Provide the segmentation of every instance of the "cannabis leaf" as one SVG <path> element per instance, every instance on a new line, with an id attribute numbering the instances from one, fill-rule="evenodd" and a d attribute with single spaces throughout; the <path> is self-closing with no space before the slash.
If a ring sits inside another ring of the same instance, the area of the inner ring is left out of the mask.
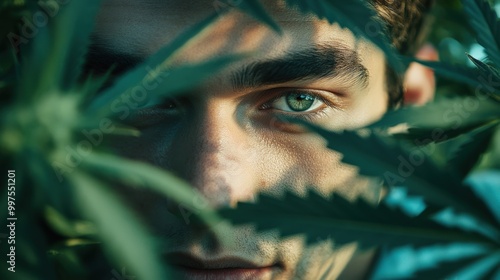
<path id="1" fill-rule="evenodd" d="M 468 279 L 463 277 L 450 278 L 451 275 L 483 258 L 493 251 L 493 248 L 479 244 L 469 243 L 451 243 L 449 244 L 439 244 L 416 249 L 412 246 L 404 246 L 390 250 L 383 250 L 383 255 L 371 278 L 374 279 Z M 479 274 L 473 276 L 480 278 Z"/>
<path id="2" fill-rule="evenodd" d="M 493 81 L 491 73 L 477 69 L 459 65 L 455 65 L 444 62 L 426 61 L 415 58 L 401 57 L 405 64 L 409 64 L 411 62 L 416 62 L 424 66 L 431 68 L 439 75 L 470 86 L 477 90 L 487 91 L 488 94 L 499 93 L 500 91 L 500 83 Z M 470 93 L 477 93 L 475 90 Z"/>
<path id="3" fill-rule="evenodd" d="M 488 239 L 474 233 L 452 230 L 432 221 L 418 217 L 409 217 L 401 212 L 389 208 L 383 204 L 375 206 L 369 204 L 360 199 L 356 201 L 349 201 L 336 194 L 326 198 L 309 188 L 306 197 L 300 197 L 295 194 L 288 192 L 281 198 L 260 194 L 255 203 L 245 202 L 239 202 L 235 209 L 227 208 L 219 210 L 220 215 L 235 224 L 255 224 L 259 230 L 277 229 L 284 237 L 292 235 L 304 234 L 311 243 L 331 237 L 336 246 L 357 241 L 364 247 L 382 246 L 398 246 L 410 243 L 419 246 L 444 242 L 474 242 L 489 244 Z"/>
<path id="4" fill-rule="evenodd" d="M 483 170 L 472 174 L 468 177 L 466 181 L 473 189 L 484 201 L 487 206 L 491 209 L 497 220 L 500 222 L 500 173 L 498 170 L 494 170 Z"/>
<path id="5" fill-rule="evenodd" d="M 76 190 L 82 212 L 92 219 L 99 231 L 101 237 L 105 242 L 106 247 L 114 257 L 117 260 L 123 261 L 139 277 L 143 279 L 165 279 L 167 273 L 164 265 L 161 261 L 161 252 L 157 246 L 151 240 L 148 233 L 140 223 L 136 217 L 107 187 L 91 177 L 83 173 L 73 173 L 71 178 Z M 120 228 L 120 235 L 115 231 Z"/>
<path id="6" fill-rule="evenodd" d="M 493 63 L 500 66 L 500 24 L 496 12 L 492 9 L 487 1 L 481 0 L 463 0 L 464 9 L 468 17 L 467 17 L 473 29 L 475 30 L 478 42 L 485 48 L 486 52 Z"/>
<path id="7" fill-rule="evenodd" d="M 500 104 L 482 95 L 472 97 L 465 97 L 443 98 L 419 107 L 415 106 L 410 106 L 395 110 L 388 111 L 381 119 L 368 126 L 370 128 L 381 128 L 383 129 L 395 126 L 399 124 L 406 123 L 411 128 L 434 130 L 443 129 L 445 132 L 457 130 L 467 127 L 474 126 L 478 126 L 500 118 Z"/>
<path id="8" fill-rule="evenodd" d="M 497 95 L 500 94 L 498 90 L 498 88 L 500 85 L 500 75 L 497 69 L 489 65 L 488 65 L 481 61 L 476 59 L 468 54 L 467 53 L 468 58 L 475 64 L 481 74 L 481 77 L 484 83 L 489 83 L 485 86 L 487 86 L 489 90 L 497 94 Z M 484 77 L 488 78 L 487 82 Z"/>
<path id="9" fill-rule="evenodd" d="M 148 164 L 125 159 L 111 155 L 93 153 L 87 156 L 84 162 L 82 162 L 82 167 L 92 174 L 108 175 L 131 184 L 130 177 L 133 176 L 144 184 L 135 184 L 151 189 L 158 193 L 170 198 L 183 205 L 186 209 L 199 214 L 199 218 L 208 224 L 214 225 L 219 222 L 219 219 L 201 194 L 197 193 L 189 184 L 178 178 L 166 171 Z"/>
<path id="10" fill-rule="evenodd" d="M 214 13 L 202 21 L 196 24 L 174 39 L 174 41 L 161 49 L 153 55 L 140 64 L 120 77 L 111 88 L 104 91 L 90 106 L 87 111 L 90 114 L 94 114 L 104 109 L 107 112 L 111 103 L 116 100 L 132 88 L 141 84 L 141 83 L 151 72 L 155 75 L 159 75 L 163 73 L 164 69 L 160 67 L 168 58 L 172 57 L 175 53 L 179 52 L 182 47 L 198 38 L 198 35 L 205 30 L 210 27 L 213 22 L 218 19 L 218 13 Z"/>
<path id="11" fill-rule="evenodd" d="M 22 78 L 31 81 L 24 83 L 20 83 L 17 92 L 22 96 L 28 97 L 32 95 L 39 96 L 46 92 L 53 90 L 68 90 L 74 85 L 80 76 L 85 54 L 86 54 L 90 41 L 89 37 L 94 25 L 95 19 L 95 15 L 99 7 L 100 0 L 93 0 L 89 1 L 73 1 L 64 6 L 59 12 L 49 23 L 48 27 L 38 29 L 34 42 L 29 42 L 26 51 L 27 55 L 21 60 L 22 66 Z M 84 17 L 80 16 L 82 12 L 88 15 Z"/>
<path id="12" fill-rule="evenodd" d="M 467 176 L 484 152 L 488 150 L 493 134 L 498 127 L 498 122 L 493 122 L 495 123 L 484 126 L 478 128 L 462 135 L 456 141 L 452 141 L 452 151 L 448 157 L 449 161 L 448 170 L 454 170 L 464 178 Z"/>
<path id="13" fill-rule="evenodd" d="M 473 215 L 480 220 L 493 224 L 497 223 L 489 210 L 485 207 L 483 201 L 476 196 L 470 189 L 464 186 L 456 176 L 439 167 L 422 151 L 418 149 L 408 150 L 389 138 L 371 132 L 368 137 L 363 137 L 354 131 L 335 132 L 326 130 L 303 121 L 291 120 L 306 126 L 323 137 L 328 142 L 327 147 L 343 154 L 342 161 L 359 167 L 360 174 L 382 178 L 387 186 L 405 186 L 414 194 L 423 196 L 432 208 L 441 209 L 445 207 L 452 207 L 456 209 Z"/>

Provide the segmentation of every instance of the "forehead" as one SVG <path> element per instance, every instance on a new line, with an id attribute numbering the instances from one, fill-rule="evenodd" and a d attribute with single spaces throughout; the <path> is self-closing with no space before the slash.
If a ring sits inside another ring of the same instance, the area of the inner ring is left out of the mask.
<path id="1" fill-rule="evenodd" d="M 223 53 L 242 51 L 260 51 L 272 56 L 284 51 L 296 50 L 320 42 L 336 41 L 352 48 L 360 48 L 364 51 L 371 50 L 366 42 L 360 43 L 354 37 L 350 31 L 317 19 L 311 15 L 305 15 L 284 5 L 282 1 L 262 1 L 266 10 L 283 29 L 283 35 L 280 36 L 250 16 L 242 13 L 237 9 L 233 9 L 230 13 L 221 15 L 217 22 L 206 32 L 202 36 L 203 47 L 191 52 L 190 59 L 203 58 L 216 55 L 217 51 Z M 107 46 L 118 52 L 143 57 L 150 55 L 179 35 L 188 28 L 212 14 L 218 12 L 223 4 L 221 0 L 198 1 L 188 0 L 175 0 L 171 1 L 159 0 L 108 0 L 103 2 L 101 10 L 98 16 L 95 37 L 98 42 Z M 237 5 L 239 0 L 224 1 Z"/>

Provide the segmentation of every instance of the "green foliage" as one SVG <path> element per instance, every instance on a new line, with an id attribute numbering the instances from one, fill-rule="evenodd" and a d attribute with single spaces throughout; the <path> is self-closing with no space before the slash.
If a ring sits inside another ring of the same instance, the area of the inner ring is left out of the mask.
<path id="1" fill-rule="evenodd" d="M 449 64 L 445 62 L 425 61 L 420 60 L 415 58 L 402 58 L 406 63 L 415 62 L 433 69 L 435 73 L 444 77 L 461 82 L 475 88 L 481 87 L 482 88 L 486 86 L 488 91 L 494 92 L 498 93 L 497 84 L 493 84 L 491 81 L 491 76 L 483 76 L 483 73 L 478 69 L 459 65 L 455 65 Z M 474 94 L 474 92 L 470 92 L 469 94 Z"/>
<path id="2" fill-rule="evenodd" d="M 330 235 L 333 241 L 342 244 L 349 241 L 372 245 L 384 245 L 387 249 L 406 244 L 413 246 L 419 243 L 419 237 L 413 236 L 405 240 L 406 234 L 393 228 L 379 236 L 381 229 L 393 222 L 415 234 L 421 233 L 431 240 L 434 234 L 424 231 L 434 229 L 432 222 L 456 233 L 447 235 L 446 240 L 436 240 L 418 251 L 405 250 L 406 256 L 398 255 L 404 247 L 393 249 L 381 262 L 373 278 L 398 278 L 434 276 L 439 275 L 444 278 L 461 279 L 491 277 L 498 277 L 500 238 L 499 201 L 485 203 L 485 195 L 479 191 L 474 181 L 462 181 L 474 175 L 474 168 L 488 150 L 495 132 L 499 131 L 500 105 L 497 101 L 498 74 L 497 69 L 497 20 L 486 2 L 464 1 L 465 8 L 472 16 L 472 24 L 478 33 L 478 40 L 486 49 L 494 66 L 485 64 L 471 56 L 469 58 L 477 68 L 467 68 L 436 62 L 429 62 L 409 59 L 435 69 L 437 73 L 476 88 L 469 97 L 442 99 L 422 107 L 411 107 L 389 112 L 379 121 L 360 132 L 352 131 L 332 132 L 300 122 L 325 138 L 330 148 L 343 154 L 342 161 L 359 167 L 360 174 L 382 178 L 386 186 L 406 189 L 409 195 L 399 199 L 397 205 L 404 209 L 414 202 L 414 194 L 424 198 L 420 205 L 425 211 L 406 211 L 406 218 L 396 218 L 398 211 L 384 206 L 390 202 L 391 192 L 383 203 L 371 209 L 360 201 L 350 204 L 336 197 L 323 202 L 314 195 L 304 198 L 288 195 L 278 200 L 263 196 L 255 203 L 241 203 L 236 210 L 226 209 L 220 213 L 235 223 L 252 223 L 263 229 L 278 229 L 284 235 L 304 233 L 310 241 Z M 431 249 L 444 242 L 459 242 L 458 250 L 466 248 L 465 243 L 480 246 L 486 242 L 491 242 L 479 257 L 462 256 L 453 250 Z M 325 18 L 328 9 L 312 8 L 300 0 L 299 8 L 306 12 L 312 11 L 320 18 Z M 397 137 L 380 132 L 399 124 L 409 126 L 409 131 L 396 133 Z M 472 232 L 482 235 L 484 240 L 453 239 L 459 235 Z M 405 261 L 409 259 L 422 259 L 399 271 L 394 268 L 399 260 Z M 489 196 L 500 197 L 499 185 L 493 184 L 488 190 Z M 433 252 L 434 257 L 424 259 L 418 256 L 423 252 Z M 424 232 L 412 227 L 419 225 L 416 221 L 423 222 Z M 438 164 L 444 153 L 447 164 Z M 266 215 L 252 214 L 265 209 Z M 389 238 L 394 232 L 398 232 L 397 237 Z M 476 20 L 481 15 L 487 20 Z M 497 177 L 500 171 L 491 171 Z M 369 225 L 360 223 L 370 221 Z M 429 137 L 422 143 L 424 136 Z"/>
<path id="3" fill-rule="evenodd" d="M 171 59 L 177 52 L 197 39 L 219 16 L 215 13 L 182 34 L 170 44 L 120 78 L 96 97 L 106 78 L 82 77 L 82 68 L 99 1 L 73 1 L 69 3 L 29 42 L 24 44 L 21 59 L 17 61 L 17 50 L 4 41 L 0 47 L 0 87 L 5 93 L 0 114 L 0 150 L 2 166 L 17 170 L 16 203 L 19 217 L 26 221 L 18 231 L 18 258 L 22 279 L 55 278 L 55 263 L 72 278 L 85 277 L 86 266 L 78 259 L 77 248 L 100 242 L 113 265 L 126 264 L 140 279 L 162 279 L 169 273 L 162 262 L 160 248 L 146 228 L 109 182 L 121 182 L 125 187 L 144 188 L 180 204 L 197 215 L 201 222 L 209 226 L 219 224 L 221 215 L 236 224 L 253 223 L 261 230 L 277 229 L 283 236 L 304 234 L 309 242 L 331 237 L 336 245 L 359 241 L 364 247 L 383 246 L 388 251 L 371 277 L 377 278 L 426 277 L 459 278 L 500 278 L 500 146 L 500 107 L 499 96 L 500 38 L 497 15 L 486 1 L 478 0 L 463 0 L 463 4 L 479 44 L 485 47 L 490 64 L 467 55 L 475 68 L 456 65 L 450 62 L 433 62 L 404 58 L 405 63 L 415 61 L 436 70 L 437 74 L 471 87 L 467 95 L 442 98 L 422 107 L 408 107 L 388 112 L 382 119 L 359 131 L 333 132 L 302 123 L 326 139 L 329 148 L 343 153 L 343 162 L 358 166 L 360 174 L 383 179 L 386 186 L 392 188 L 384 201 L 376 206 L 361 200 L 351 202 L 335 194 L 327 198 L 311 191 L 303 198 L 288 192 L 282 197 L 260 195 L 255 203 L 240 203 L 236 209 L 224 209 L 217 213 L 208 206 L 201 209 L 192 198 L 202 196 L 180 179 L 156 167 L 111 155 L 105 147 L 92 147 L 96 150 L 67 164 L 68 153 L 79 144 L 79 130 L 97 128 L 103 118 L 113 119 L 110 103 L 128 94 L 144 80 L 162 76 L 167 82 L 151 91 L 156 99 L 179 94 L 195 87 L 246 54 L 230 55 L 191 65 L 172 66 Z M 355 35 L 370 41 L 382 50 L 393 67 L 401 70 L 401 61 L 387 40 L 382 23 L 376 20 L 374 10 L 364 1 L 310 1 L 286 0 L 288 6 L 351 29 Z M 4 1 L 0 6 L 0 15 L 9 15 L 0 30 L 3 39 L 14 30 L 23 16 L 31 16 L 36 1 Z M 281 29 L 257 0 L 241 0 L 235 7 L 266 24 L 279 33 Z M 138 131 L 119 123 L 113 123 L 115 130 L 103 135 L 118 134 L 138 135 Z M 409 130 L 389 133 L 388 128 L 405 124 Z M 416 260 L 400 270 L 395 269 L 401 260 Z M 228 12 L 232 6 L 228 3 L 219 12 Z M 5 203 L 7 194 L 2 191 L 0 199 Z M 47 252 L 56 257 L 47 258 Z M 399 190 L 404 196 L 395 195 Z"/>
<path id="4" fill-rule="evenodd" d="M 178 37 L 171 43 L 163 48 L 147 59 L 147 60 L 130 71 L 121 76 L 115 83 L 113 87 L 103 92 L 98 99 L 93 102 L 90 113 L 94 113 L 96 109 L 100 109 L 105 108 L 105 113 L 109 114 L 109 108 L 112 102 L 133 87 L 139 85 L 147 76 L 147 79 L 153 79 L 156 77 L 148 77 L 148 69 L 152 69 L 156 76 L 160 75 L 164 70 L 160 67 L 164 64 L 168 63 L 168 59 L 170 58 L 183 47 L 193 40 L 204 30 L 210 26 L 217 18 L 217 14 L 214 13 L 202 21 L 195 25 Z"/>
<path id="5" fill-rule="evenodd" d="M 306 234 L 309 242 L 314 242 L 328 238 L 332 235 L 335 246 L 347 244 L 357 239 L 363 247 L 375 247 L 381 244 L 389 246 L 399 246 L 411 244 L 420 246 L 445 242 L 475 242 L 490 245 L 491 241 L 486 237 L 477 234 L 465 232 L 458 232 L 427 219 L 419 217 L 409 217 L 398 210 L 392 209 L 385 205 L 373 206 L 362 200 L 358 200 L 353 202 L 336 195 L 326 198 L 310 190 L 305 198 L 287 192 L 283 197 L 278 198 L 267 195 L 260 195 L 257 199 L 258 203 L 238 202 L 238 212 L 231 209 L 220 210 L 220 214 L 237 224 L 246 223 L 252 223 L 262 230 L 278 229 L 283 236 L 295 235 L 301 233 Z"/>
<path id="6" fill-rule="evenodd" d="M 464 7 L 471 25 L 477 34 L 477 41 L 485 48 L 486 52 L 493 63 L 500 66 L 500 24 L 496 13 L 485 0 L 464 0 Z"/>
<path id="7" fill-rule="evenodd" d="M 72 175 L 72 182 L 76 189 L 76 194 L 82 209 L 83 214 L 88 215 L 95 224 L 99 232 L 99 236 L 105 243 L 114 259 L 122 262 L 133 270 L 140 279 L 164 279 L 166 275 L 161 259 L 161 249 L 153 243 L 146 231 L 132 212 L 124 205 L 104 186 L 98 181 L 85 174 L 77 174 Z M 117 229 L 121 231 L 117 235 Z"/>

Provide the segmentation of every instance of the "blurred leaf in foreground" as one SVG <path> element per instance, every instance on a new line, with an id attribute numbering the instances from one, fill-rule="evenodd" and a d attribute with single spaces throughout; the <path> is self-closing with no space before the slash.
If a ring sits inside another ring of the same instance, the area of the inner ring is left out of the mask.
<path id="1" fill-rule="evenodd" d="M 95 223 L 99 232 L 100 237 L 115 260 L 123 261 L 133 271 L 142 279 L 165 279 L 166 275 L 165 264 L 160 262 L 160 254 L 162 253 L 150 237 L 133 213 L 119 201 L 117 196 L 113 195 L 106 187 L 87 175 L 79 173 L 75 173 L 71 177 L 76 190 L 82 212 L 90 217 Z M 118 229 L 120 233 L 117 234 Z"/>

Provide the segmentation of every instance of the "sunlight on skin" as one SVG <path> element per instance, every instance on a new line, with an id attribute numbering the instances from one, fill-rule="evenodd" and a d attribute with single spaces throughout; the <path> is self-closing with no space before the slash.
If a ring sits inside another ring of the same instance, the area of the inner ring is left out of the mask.
<path id="1" fill-rule="evenodd" d="M 284 30 L 282 37 L 253 19 L 236 11 L 224 15 L 209 29 L 175 56 L 172 64 L 191 63 L 232 53 L 252 53 L 249 57 L 214 75 L 183 103 L 172 109 L 154 124 L 143 128 L 140 138 L 120 138 L 115 146 L 129 157 L 142 160 L 173 171 L 206 196 L 213 206 L 235 205 L 239 201 L 251 200 L 259 192 L 282 193 L 286 189 L 303 195 L 310 185 L 322 194 L 337 193 L 351 200 L 362 197 L 373 203 L 379 202 L 380 185 L 357 175 L 356 168 L 340 163 L 341 155 L 325 148 L 325 141 L 290 124 L 278 122 L 274 115 L 285 114 L 279 109 L 262 110 L 263 103 L 272 103 L 272 97 L 283 98 L 272 90 L 287 88 L 313 91 L 330 103 L 321 105 L 322 113 L 310 118 L 312 122 L 330 129 L 357 128 L 378 119 L 387 109 L 388 98 L 385 86 L 385 64 L 383 54 L 372 45 L 355 39 L 350 31 L 310 17 L 306 17 L 267 0 L 267 8 Z M 126 195 L 160 236 L 166 236 L 171 244 L 166 253 L 183 253 L 204 260 L 215 260 L 226 257 L 237 257 L 261 266 L 277 265 L 270 271 L 260 274 L 258 279 L 318 279 L 317 273 L 323 271 L 333 278 L 337 277 L 357 250 L 357 245 L 333 246 L 328 241 L 306 247 L 301 236 L 280 240 L 275 232 L 257 233 L 250 227 L 241 227 L 227 233 L 235 238 L 235 247 L 223 247 L 209 232 L 194 228 L 172 214 L 179 208 L 154 194 L 132 191 Z M 212 1 L 140 1 L 113 0 L 104 2 L 95 34 L 96 42 L 115 52 L 142 58 L 149 56 L 188 27 L 214 12 Z M 307 50 L 316 45 L 333 45 L 341 45 L 357 52 L 360 61 L 368 73 L 368 86 L 364 87 L 339 77 L 317 78 L 234 89 L 230 77 L 244 66 L 281 57 L 289 53 Z M 372 260 L 373 250 L 368 257 L 364 256 L 360 262 L 353 261 L 355 273 L 367 269 Z"/>

